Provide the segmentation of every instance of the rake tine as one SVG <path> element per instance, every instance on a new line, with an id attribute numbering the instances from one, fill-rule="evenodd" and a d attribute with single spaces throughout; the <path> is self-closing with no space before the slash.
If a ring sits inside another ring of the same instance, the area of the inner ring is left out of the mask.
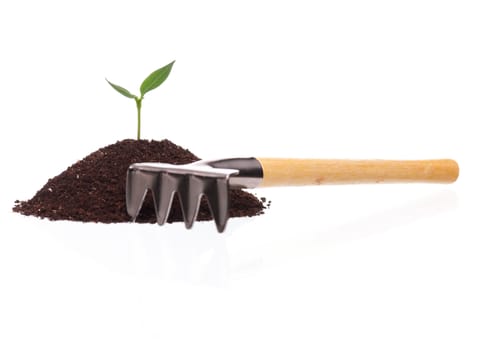
<path id="1" fill-rule="evenodd" d="M 156 208 L 157 223 L 162 226 L 167 221 L 170 211 L 174 195 L 178 187 L 180 180 L 177 176 L 173 175 L 163 172 L 161 172 L 159 178 L 157 182 L 156 190 L 154 196 L 154 200 Z"/>
<path id="2" fill-rule="evenodd" d="M 145 196 L 147 192 L 148 184 L 150 178 L 149 174 L 146 175 L 139 173 L 134 168 L 129 168 L 126 181 L 126 200 L 127 212 L 134 222 L 142 206 Z"/>
<path id="3" fill-rule="evenodd" d="M 184 186 L 179 186 L 179 191 L 181 203 L 181 208 L 183 213 L 185 225 L 187 229 L 191 229 L 197 216 L 199 208 L 199 204 L 205 185 L 205 180 L 196 176 L 189 175 L 191 176 L 185 176 L 184 181 Z"/>
<path id="4" fill-rule="evenodd" d="M 223 179 L 214 179 L 210 182 L 209 187 L 206 194 L 208 200 L 212 215 L 214 219 L 218 232 L 222 233 L 225 229 L 229 215 L 228 208 L 229 210 L 229 200 L 228 177 Z"/>

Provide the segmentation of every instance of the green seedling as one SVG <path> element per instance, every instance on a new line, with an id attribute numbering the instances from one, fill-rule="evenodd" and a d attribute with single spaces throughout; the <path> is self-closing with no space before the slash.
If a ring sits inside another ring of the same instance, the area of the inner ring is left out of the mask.
<path id="1" fill-rule="evenodd" d="M 137 139 L 140 140 L 141 118 L 141 113 L 142 101 L 146 93 L 158 87 L 166 80 L 170 73 L 173 65 L 176 61 L 172 61 L 172 62 L 165 66 L 151 73 L 142 83 L 140 87 L 140 96 L 137 96 L 131 93 L 126 89 L 118 85 L 112 83 L 106 79 L 107 82 L 118 92 L 124 96 L 135 100 L 137 109 Z"/>

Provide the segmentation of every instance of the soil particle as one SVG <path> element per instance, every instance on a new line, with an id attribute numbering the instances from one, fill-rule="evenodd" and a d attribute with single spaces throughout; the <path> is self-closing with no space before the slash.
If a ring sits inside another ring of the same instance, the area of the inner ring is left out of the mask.
<path id="1" fill-rule="evenodd" d="M 130 164 L 138 162 L 159 162 L 175 164 L 184 164 L 199 160 L 193 153 L 167 140 L 159 141 L 137 140 L 123 140 L 95 151 L 83 159 L 67 168 L 64 172 L 49 180 L 29 201 L 16 201 L 13 211 L 26 215 L 31 215 L 52 220 L 67 220 L 87 222 L 115 223 L 132 221 L 126 212 L 125 199 L 125 188 L 126 172 Z M 240 190 L 230 190 L 230 217 L 239 217 L 259 215 L 263 213 L 265 198 L 262 202 L 255 196 L 250 193 Z M 149 191 L 136 222 L 152 223 L 156 222 L 153 200 Z M 173 202 L 168 222 L 182 221 L 183 219 L 179 202 L 176 195 Z M 197 220 L 211 220 L 212 218 L 207 201 L 202 199 Z"/>

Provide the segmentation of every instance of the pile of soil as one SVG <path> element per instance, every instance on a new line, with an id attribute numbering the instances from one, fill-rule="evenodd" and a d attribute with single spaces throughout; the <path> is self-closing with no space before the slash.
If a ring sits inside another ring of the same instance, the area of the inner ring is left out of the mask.
<path id="1" fill-rule="evenodd" d="M 80 161 L 72 165 L 59 175 L 49 180 L 29 201 L 16 201 L 13 211 L 26 215 L 31 215 L 52 220 L 67 220 L 87 222 L 115 223 L 132 221 L 126 212 L 125 197 L 125 185 L 127 168 L 133 163 L 142 162 L 159 162 L 175 164 L 184 164 L 199 160 L 193 153 L 176 145 L 168 140 L 159 141 L 137 140 L 123 140 L 95 151 Z M 240 190 L 230 190 L 230 206 L 229 213 L 230 217 L 256 216 L 263 213 L 264 206 L 262 201 L 250 193 Z M 156 216 L 152 196 L 149 190 L 136 222 L 156 223 Z M 177 196 L 175 195 L 168 222 L 184 221 Z M 212 220 L 211 213 L 207 202 L 203 197 L 197 220 Z"/>

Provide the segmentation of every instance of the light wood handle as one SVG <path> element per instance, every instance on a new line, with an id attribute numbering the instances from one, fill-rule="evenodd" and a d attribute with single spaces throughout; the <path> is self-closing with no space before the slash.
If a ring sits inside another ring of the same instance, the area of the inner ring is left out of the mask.
<path id="1" fill-rule="evenodd" d="M 351 160 L 329 159 L 323 160 L 311 159 L 258 158 L 263 168 L 263 180 L 260 186 L 290 186 L 334 184 L 381 183 L 400 183 L 417 182 L 440 183 L 451 183 L 457 179 L 459 172 L 458 164 L 453 160 L 448 159 L 430 160 Z"/>

